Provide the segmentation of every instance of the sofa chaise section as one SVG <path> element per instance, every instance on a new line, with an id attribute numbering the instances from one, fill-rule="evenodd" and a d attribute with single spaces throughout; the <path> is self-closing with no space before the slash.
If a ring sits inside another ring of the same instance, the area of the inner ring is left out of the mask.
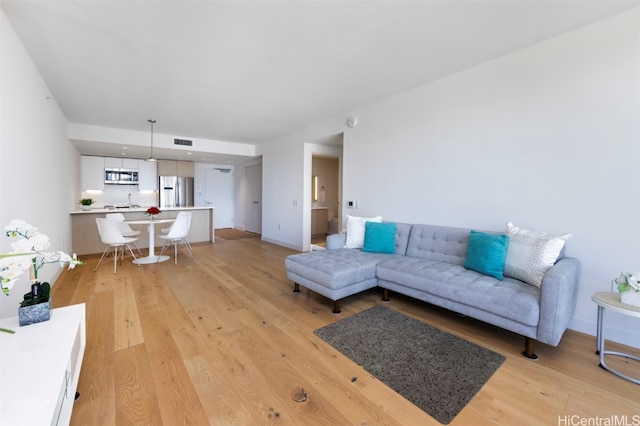
<path id="1" fill-rule="evenodd" d="M 299 284 L 334 301 L 333 313 L 340 313 L 340 299 L 377 286 L 378 282 L 376 275 L 376 266 L 380 261 L 389 256 L 395 256 L 388 254 L 376 254 L 364 253 L 358 250 L 344 249 L 318 251 L 287 256 L 285 263 L 288 278 L 294 282 L 294 292 L 299 292 Z"/>
<path id="2" fill-rule="evenodd" d="M 288 256 L 285 260 L 285 265 L 287 272 L 287 277 L 294 282 L 294 292 L 300 292 L 299 286 L 301 285 L 334 301 L 333 313 L 340 313 L 340 300 L 349 296 L 377 286 L 376 267 L 379 262 L 385 260 L 405 254 L 412 225 L 398 224 L 396 229 L 395 242 L 395 254 L 367 253 L 357 250 L 345 248 L 346 234 L 332 234 L 327 237 L 327 250 L 296 254 Z"/>

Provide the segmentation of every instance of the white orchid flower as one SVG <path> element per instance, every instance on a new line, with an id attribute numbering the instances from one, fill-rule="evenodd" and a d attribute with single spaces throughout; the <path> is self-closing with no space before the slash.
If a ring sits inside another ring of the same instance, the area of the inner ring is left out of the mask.
<path id="1" fill-rule="evenodd" d="M 65 263 L 65 264 L 71 261 L 72 261 L 72 257 L 66 253 L 62 252 L 63 251 L 58 251 L 56 255 L 57 255 L 58 261 L 61 263 Z"/>
<path id="2" fill-rule="evenodd" d="M 627 281 L 627 283 L 632 289 L 636 291 L 640 291 L 640 273 L 632 273 L 628 276 Z"/>
<path id="3" fill-rule="evenodd" d="M 11 267 L 19 268 L 25 270 L 29 269 L 33 264 L 33 258 L 34 254 L 18 254 L 14 257 L 7 258 L 7 264 Z"/>
<path id="4" fill-rule="evenodd" d="M 38 229 L 32 226 L 21 220 L 12 220 L 9 225 L 4 228 L 6 235 L 12 237 L 21 236 L 28 239 L 33 235 L 38 234 Z"/>
<path id="5" fill-rule="evenodd" d="M 42 259 L 42 263 L 55 263 L 59 261 L 61 257 L 61 255 L 57 252 L 51 252 L 41 251 L 37 253 Z M 65 256 L 69 257 L 68 255 Z"/>
<path id="6" fill-rule="evenodd" d="M 43 234 L 35 234 L 35 235 L 22 239 L 16 241 L 11 244 L 12 247 L 16 253 L 23 252 L 38 252 L 43 251 L 48 249 L 50 244 L 49 238 Z"/>
<path id="7" fill-rule="evenodd" d="M 70 270 L 77 265 L 83 264 L 74 253 L 73 257 L 62 251 L 52 252 L 45 251 L 50 247 L 50 240 L 46 235 L 39 233 L 38 229 L 20 220 L 12 220 L 9 225 L 4 228 L 6 236 L 15 238 L 20 236 L 21 238 L 11 243 L 14 253 L 0 254 L 0 288 L 5 294 L 9 294 L 9 291 L 18 277 L 26 270 L 32 268 L 33 274 L 33 279 L 37 279 L 39 270 L 45 265 L 51 263 L 59 263 L 61 268 L 68 264 Z"/>
<path id="8" fill-rule="evenodd" d="M 68 269 L 73 269 L 78 265 L 82 265 L 85 263 L 79 260 L 78 261 L 77 255 L 74 253 L 71 259 L 68 263 Z"/>
<path id="9" fill-rule="evenodd" d="M 81 265 L 84 263 L 77 259 L 77 256 L 74 252 L 73 256 L 71 256 L 66 253 L 60 251 L 57 253 L 58 259 L 59 264 L 60 262 L 60 267 L 65 267 L 63 266 L 68 265 L 68 269 L 74 269 L 76 265 Z"/>
<path id="10" fill-rule="evenodd" d="M 3 266 L 5 267 L 0 268 L 0 286 L 2 291 L 7 295 L 13 286 L 18 277 L 24 273 L 25 268 L 19 267 L 15 265 Z"/>

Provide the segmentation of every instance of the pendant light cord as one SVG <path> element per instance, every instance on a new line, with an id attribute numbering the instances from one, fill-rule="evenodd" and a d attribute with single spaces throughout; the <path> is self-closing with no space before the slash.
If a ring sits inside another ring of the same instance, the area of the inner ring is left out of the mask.
<path id="1" fill-rule="evenodd" d="M 157 160 L 153 157 L 153 127 L 155 122 L 156 124 L 156 120 L 148 119 L 148 121 L 151 125 L 151 145 L 150 156 L 148 160 L 146 161 L 150 161 L 152 162 Z"/>

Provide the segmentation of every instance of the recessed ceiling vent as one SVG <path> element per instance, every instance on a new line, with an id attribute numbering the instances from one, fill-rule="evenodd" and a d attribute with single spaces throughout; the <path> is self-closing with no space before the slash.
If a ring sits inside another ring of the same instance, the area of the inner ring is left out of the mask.
<path id="1" fill-rule="evenodd" d="M 174 138 L 174 145 L 189 146 L 193 146 L 193 141 L 184 139 L 180 139 Z"/>

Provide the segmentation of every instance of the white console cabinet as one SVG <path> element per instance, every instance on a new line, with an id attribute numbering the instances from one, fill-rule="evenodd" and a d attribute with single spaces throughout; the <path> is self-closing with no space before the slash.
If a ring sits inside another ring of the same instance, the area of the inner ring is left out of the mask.
<path id="1" fill-rule="evenodd" d="M 50 321 L 19 327 L 17 316 L 0 320 L 0 327 L 13 330 L 15 334 L 0 332 L 0 425 L 69 425 L 86 343 L 85 316 L 85 304 L 79 304 L 52 310 Z"/>
<path id="2" fill-rule="evenodd" d="M 138 191 L 158 191 L 158 185 L 157 162 L 148 162 L 141 160 L 138 167 L 139 175 L 139 180 Z"/>

